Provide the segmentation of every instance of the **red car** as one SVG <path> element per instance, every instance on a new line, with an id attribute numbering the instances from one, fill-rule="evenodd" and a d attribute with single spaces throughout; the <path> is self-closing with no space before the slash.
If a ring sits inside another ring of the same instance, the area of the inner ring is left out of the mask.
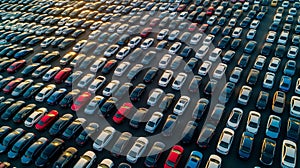
<path id="1" fill-rule="evenodd" d="M 58 111 L 54 110 L 51 110 L 50 112 L 42 117 L 35 126 L 36 129 L 40 131 L 44 130 L 45 129 L 51 125 L 58 117 L 58 113 L 59 115 Z"/>
<path id="2" fill-rule="evenodd" d="M 124 103 L 118 110 L 113 117 L 113 121 L 118 124 L 120 124 L 128 114 L 132 108 L 133 106 L 132 104 L 128 102 L 129 103 Z"/>
<path id="3" fill-rule="evenodd" d="M 189 31 L 191 32 L 195 31 L 197 27 L 197 23 L 191 23 L 189 27 L 188 28 Z"/>
<path id="4" fill-rule="evenodd" d="M 91 93 L 88 92 L 84 92 L 78 97 L 77 98 L 72 105 L 71 108 L 73 111 L 77 111 L 89 101 L 91 97 Z"/>
<path id="5" fill-rule="evenodd" d="M 177 11 L 180 12 L 184 11 L 186 7 L 186 4 L 182 4 L 178 6 Z"/>
<path id="6" fill-rule="evenodd" d="M 5 93 L 9 93 L 13 91 L 15 87 L 23 81 L 23 78 L 18 78 L 16 79 L 15 79 L 11 81 L 3 88 L 3 92 Z"/>
<path id="7" fill-rule="evenodd" d="M 180 145 L 175 145 L 171 150 L 164 165 L 164 168 L 176 168 L 184 151 L 183 147 L 179 146 Z"/>
<path id="8" fill-rule="evenodd" d="M 16 72 L 17 70 L 21 68 L 26 64 L 26 60 L 20 60 L 18 61 L 17 61 L 13 63 L 7 68 L 7 72 L 12 73 Z"/>
<path id="9" fill-rule="evenodd" d="M 72 70 L 71 68 L 65 68 L 63 69 L 56 74 L 54 78 L 55 82 L 56 83 L 60 83 L 66 79 L 67 79 L 67 77 L 71 74 Z"/>
<path id="10" fill-rule="evenodd" d="M 214 14 L 215 8 L 213 7 L 209 7 L 206 12 L 206 15 L 210 16 Z"/>
<path id="11" fill-rule="evenodd" d="M 157 26 L 160 21 L 160 19 L 158 18 L 153 18 L 150 23 L 149 26 L 153 27 Z"/>
<path id="12" fill-rule="evenodd" d="M 147 27 L 145 28 L 144 28 L 142 32 L 140 34 L 141 37 L 145 38 L 152 32 L 152 28 L 151 27 Z"/>
<path id="13" fill-rule="evenodd" d="M 200 32 L 205 32 L 207 30 L 208 26 L 208 24 L 202 24 L 200 28 L 199 29 Z"/>

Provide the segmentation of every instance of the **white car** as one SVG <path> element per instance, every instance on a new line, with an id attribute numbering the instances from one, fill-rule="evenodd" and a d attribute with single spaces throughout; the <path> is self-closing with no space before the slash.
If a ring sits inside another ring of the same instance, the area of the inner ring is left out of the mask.
<path id="1" fill-rule="evenodd" d="M 36 110 L 32 113 L 30 115 L 25 121 L 24 123 L 26 127 L 31 127 L 36 123 L 46 114 L 48 110 L 45 108 L 40 108 Z"/>
<path id="2" fill-rule="evenodd" d="M 266 57 L 262 55 L 258 55 L 253 66 L 253 68 L 257 69 L 258 70 L 262 70 L 264 66 L 266 61 Z"/>
<path id="3" fill-rule="evenodd" d="M 87 74 L 81 78 L 77 85 L 79 88 L 85 88 L 86 87 L 94 80 L 95 74 L 89 73 Z"/>
<path id="4" fill-rule="evenodd" d="M 202 45 L 196 53 L 195 56 L 195 58 L 202 59 L 203 59 L 209 50 L 209 46 L 207 45 Z"/>
<path id="5" fill-rule="evenodd" d="M 240 38 L 241 34 L 242 34 L 243 28 L 239 27 L 237 27 L 233 30 L 232 35 L 232 37 L 235 38 Z"/>
<path id="6" fill-rule="evenodd" d="M 137 161 L 142 155 L 145 151 L 147 147 L 149 142 L 147 138 L 143 137 L 139 137 L 135 142 L 133 146 L 131 148 L 127 154 L 126 159 L 128 162 L 132 163 L 136 163 Z"/>
<path id="7" fill-rule="evenodd" d="M 54 67 L 50 69 L 43 75 L 43 78 L 42 76 L 43 81 L 49 81 L 62 69 L 59 67 Z"/>
<path id="8" fill-rule="evenodd" d="M 113 127 L 109 126 L 108 126 L 102 130 L 102 131 L 96 139 L 93 144 L 93 149 L 97 150 L 98 151 L 102 151 L 104 147 L 106 147 L 113 137 L 116 131 Z"/>
<path id="9" fill-rule="evenodd" d="M 289 35 L 289 32 L 287 31 L 282 31 L 280 34 L 280 35 L 277 42 L 279 44 L 286 45 Z"/>
<path id="10" fill-rule="evenodd" d="M 185 111 L 188 106 L 190 102 L 190 97 L 186 96 L 181 96 L 175 106 L 174 105 L 173 113 L 178 115 L 182 115 L 184 111 Z"/>
<path id="11" fill-rule="evenodd" d="M 87 41 L 88 40 L 82 40 L 78 41 L 75 45 L 74 44 L 73 51 L 78 52 L 86 45 Z"/>
<path id="12" fill-rule="evenodd" d="M 201 33 L 197 33 L 195 34 L 194 34 L 190 40 L 190 44 L 193 45 L 197 45 L 201 39 L 203 35 Z"/>
<path id="13" fill-rule="evenodd" d="M 88 91 L 92 93 L 96 93 L 96 91 L 102 87 L 106 81 L 106 77 L 99 75 L 101 76 L 96 77 L 93 81 L 88 88 Z"/>
<path id="14" fill-rule="evenodd" d="M 172 57 L 171 55 L 167 54 L 165 54 L 161 59 L 159 62 L 158 68 L 159 67 L 161 69 L 165 69 L 169 63 Z"/>
<path id="15" fill-rule="evenodd" d="M 294 142 L 290 140 L 284 139 L 286 140 L 283 140 L 281 155 L 281 166 L 285 168 L 286 167 L 290 168 L 294 168 L 296 167 L 297 155 L 297 144 Z"/>
<path id="16" fill-rule="evenodd" d="M 211 154 L 206 164 L 205 168 L 221 168 L 222 161 L 221 157 L 217 156 L 219 155 L 212 154 L 212 156 Z"/>
<path id="17" fill-rule="evenodd" d="M 213 49 L 213 50 L 210 54 L 208 60 L 209 58 L 209 61 L 215 62 L 220 56 L 222 52 L 222 49 L 218 48 L 217 48 Z"/>
<path id="18" fill-rule="evenodd" d="M 172 78 L 173 76 L 173 71 L 169 70 L 165 70 L 160 79 L 158 83 L 158 85 L 162 87 L 166 87 Z"/>
<path id="19" fill-rule="evenodd" d="M 162 40 L 168 35 L 169 31 L 168 29 L 164 29 L 160 30 L 160 31 L 157 35 L 157 40 Z"/>
<path id="20" fill-rule="evenodd" d="M 46 86 L 35 96 L 35 100 L 39 102 L 42 102 L 51 95 L 54 91 L 56 87 L 56 85 L 52 84 L 50 84 Z"/>
<path id="21" fill-rule="evenodd" d="M 116 91 L 120 84 L 120 81 L 118 80 L 112 80 L 111 82 L 107 84 L 105 88 L 103 89 L 102 94 L 105 96 L 110 96 Z"/>
<path id="22" fill-rule="evenodd" d="M 295 59 L 296 58 L 298 54 L 299 48 L 298 46 L 290 46 L 287 54 L 287 58 Z"/>
<path id="23" fill-rule="evenodd" d="M 90 168 L 95 161 L 96 159 L 96 154 L 92 151 L 86 151 L 80 158 L 74 166 L 73 168 Z"/>
<path id="24" fill-rule="evenodd" d="M 116 59 L 122 60 L 123 59 L 128 55 L 130 51 L 130 47 L 126 46 L 122 48 L 117 52 L 116 57 Z"/>
<path id="25" fill-rule="evenodd" d="M 233 108 L 233 109 L 230 114 L 226 125 L 227 127 L 232 129 L 235 130 L 237 129 L 239 125 L 243 115 L 243 110 L 239 108 Z"/>
<path id="26" fill-rule="evenodd" d="M 260 21 L 258 20 L 253 20 L 250 25 L 250 29 L 257 29 L 260 24 Z"/>
<path id="27" fill-rule="evenodd" d="M 41 46 L 41 48 L 45 48 L 49 46 L 55 39 L 55 38 L 56 37 L 52 36 L 47 38 L 40 44 Z"/>
<path id="28" fill-rule="evenodd" d="M 209 25 L 213 25 L 216 20 L 217 20 L 218 16 L 214 15 L 212 15 L 212 17 L 211 15 L 207 21 L 208 26 Z"/>
<path id="29" fill-rule="evenodd" d="M 250 113 L 249 113 L 246 127 L 246 131 L 249 132 L 253 134 L 257 134 L 259 127 L 260 127 L 261 115 L 259 112 L 254 111 L 250 111 Z"/>
<path id="30" fill-rule="evenodd" d="M 116 68 L 114 71 L 114 75 L 117 76 L 122 76 L 124 73 L 129 67 L 131 65 L 130 62 L 121 62 Z"/>
<path id="31" fill-rule="evenodd" d="M 298 96 L 293 96 L 291 97 L 290 106 L 290 115 L 295 117 L 300 118 L 300 97 Z"/>
<path id="32" fill-rule="evenodd" d="M 154 43 L 154 39 L 152 38 L 148 38 L 144 40 L 140 47 L 143 49 L 147 49 Z"/>
<path id="33" fill-rule="evenodd" d="M 231 73 L 230 78 L 229 76 L 229 81 L 235 83 L 237 83 L 239 80 L 241 76 L 243 69 L 239 67 L 235 67 Z"/>
<path id="34" fill-rule="evenodd" d="M 139 36 L 137 36 L 133 38 L 129 41 L 128 45 L 130 48 L 134 48 L 141 42 L 142 38 Z"/>
<path id="35" fill-rule="evenodd" d="M 95 73 L 102 67 L 103 67 L 107 60 L 106 58 L 102 57 L 101 57 L 98 59 L 91 65 L 90 70 L 91 72 L 95 72 Z"/>
<path id="36" fill-rule="evenodd" d="M 282 13 L 276 13 L 274 17 L 273 18 L 273 22 L 280 22 L 282 19 Z"/>
<path id="37" fill-rule="evenodd" d="M 93 40 L 97 38 L 101 33 L 101 31 L 99 30 L 95 30 L 90 33 L 88 38 L 91 40 Z"/>
<path id="38" fill-rule="evenodd" d="M 252 88 L 248 86 L 244 85 L 244 87 L 243 85 L 240 91 L 238 99 L 238 103 L 242 105 L 247 105 L 248 102 L 250 98 L 252 92 Z"/>
<path id="39" fill-rule="evenodd" d="M 199 66 L 198 74 L 202 76 L 206 76 L 210 69 L 212 65 L 212 62 L 208 61 L 204 61 L 200 67 Z"/>
<path id="40" fill-rule="evenodd" d="M 231 18 L 228 23 L 229 26 L 234 27 L 235 27 L 235 26 L 237 22 L 237 18 Z"/>
<path id="41" fill-rule="evenodd" d="M 272 57 L 272 58 L 268 66 L 268 70 L 275 73 L 278 69 L 281 62 L 281 59 L 276 57 Z"/>
<path id="42" fill-rule="evenodd" d="M 94 114 L 95 110 L 98 109 L 99 111 L 100 106 L 103 102 L 106 99 L 102 96 L 98 95 L 96 96 L 91 100 L 90 101 L 86 107 L 85 106 L 84 113 L 90 115 Z"/>
<path id="43" fill-rule="evenodd" d="M 212 43 L 215 38 L 215 36 L 210 34 L 208 35 L 207 35 L 203 41 L 203 45 L 208 45 L 208 46 Z"/>
<path id="44" fill-rule="evenodd" d="M 242 8 L 243 11 L 248 11 L 249 7 L 250 7 L 250 3 L 248 2 L 244 2 Z"/>
<path id="45" fill-rule="evenodd" d="M 145 131 L 150 133 L 154 133 L 156 129 L 162 120 L 163 116 L 164 115 L 160 112 L 154 112 L 150 118 L 147 122 L 146 126 L 145 127 Z"/>
<path id="46" fill-rule="evenodd" d="M 129 28 L 129 24 L 123 24 L 117 29 L 117 33 L 120 34 L 124 34 L 125 31 Z"/>
<path id="47" fill-rule="evenodd" d="M 150 106 L 154 106 L 158 101 L 161 97 L 163 93 L 164 93 L 162 89 L 156 88 L 155 88 L 150 95 L 147 101 L 147 104 Z"/>
<path id="48" fill-rule="evenodd" d="M 263 88 L 270 89 L 272 89 L 274 84 L 275 78 L 275 74 L 271 72 L 266 72 L 263 82 Z"/>
<path id="49" fill-rule="evenodd" d="M 181 47 L 182 43 L 180 42 L 176 42 L 169 48 L 168 53 L 171 54 L 175 54 Z"/>
<path id="50" fill-rule="evenodd" d="M 253 40 L 256 34 L 256 29 L 250 29 L 247 34 L 246 37 L 247 39 L 252 40 Z"/>
<path id="51" fill-rule="evenodd" d="M 98 164 L 97 168 L 113 168 L 114 166 L 114 162 L 110 159 L 104 159 Z"/>
<path id="52" fill-rule="evenodd" d="M 182 86 L 185 82 L 187 78 L 187 74 L 182 72 L 178 74 L 174 80 L 172 84 L 172 89 L 176 90 L 180 90 Z"/>
<path id="53" fill-rule="evenodd" d="M 266 38 L 266 42 L 268 42 L 273 43 L 275 40 L 277 33 L 274 31 L 269 31 Z"/>
<path id="54" fill-rule="evenodd" d="M 110 57 L 114 54 L 119 50 L 119 45 L 117 45 L 115 44 L 110 46 L 105 50 L 104 55 L 104 56 L 109 57 Z"/>
<path id="55" fill-rule="evenodd" d="M 282 6 L 282 7 L 287 8 L 289 7 L 289 1 L 283 1 Z"/>
<path id="56" fill-rule="evenodd" d="M 221 134 L 218 142 L 216 151 L 221 154 L 226 155 L 228 154 L 233 140 L 234 138 L 234 131 L 229 128 L 224 128 Z"/>
<path id="57" fill-rule="evenodd" d="M 296 94 L 300 94 L 300 78 L 298 78 L 296 84 L 295 88 L 295 92 Z"/>
<path id="58" fill-rule="evenodd" d="M 227 68 L 227 65 L 223 63 L 219 63 L 217 67 L 215 69 L 213 73 L 213 77 L 219 79 L 221 79 L 223 76 Z"/>

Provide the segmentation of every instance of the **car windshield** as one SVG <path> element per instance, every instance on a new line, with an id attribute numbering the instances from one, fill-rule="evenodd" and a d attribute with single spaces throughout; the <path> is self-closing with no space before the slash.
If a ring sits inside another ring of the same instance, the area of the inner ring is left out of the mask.
<path id="1" fill-rule="evenodd" d="M 289 162 L 290 163 L 294 163 L 295 162 L 294 159 L 296 159 L 287 155 L 285 157 L 285 161 Z"/>
<path id="2" fill-rule="evenodd" d="M 155 123 L 151 121 L 149 121 L 148 124 L 148 126 L 153 127 L 155 126 Z"/>
<path id="3" fill-rule="evenodd" d="M 171 166 L 169 167 L 174 167 L 175 165 L 175 163 L 169 160 L 167 160 L 167 165 Z"/>
<path id="4" fill-rule="evenodd" d="M 223 141 L 221 141 L 220 146 L 225 147 L 223 148 L 228 148 L 228 146 L 229 144 Z"/>

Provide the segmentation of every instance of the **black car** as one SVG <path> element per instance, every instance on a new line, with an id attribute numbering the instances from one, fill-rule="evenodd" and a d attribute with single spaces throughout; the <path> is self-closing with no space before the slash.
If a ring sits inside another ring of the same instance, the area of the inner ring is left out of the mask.
<path id="1" fill-rule="evenodd" d="M 29 146 L 27 150 L 26 150 L 24 154 L 21 158 L 21 163 L 24 164 L 28 164 L 39 155 L 42 150 L 48 143 L 49 142 L 47 138 L 43 137 L 40 137 L 39 139 Z"/>
<path id="2" fill-rule="evenodd" d="M 68 125 L 72 122 L 73 118 L 73 115 L 69 114 L 65 114 L 57 120 L 51 127 L 49 130 L 49 134 L 53 136 L 57 135 L 63 131 L 66 127 Z"/>
<path id="3" fill-rule="evenodd" d="M 175 96 L 175 95 L 171 93 L 167 93 L 164 97 L 159 105 L 159 109 L 163 112 L 165 112 L 170 106 L 174 100 Z"/>
<path id="4" fill-rule="evenodd" d="M 197 142 L 196 142 L 199 147 L 202 148 L 207 148 L 209 143 L 213 136 L 216 128 L 217 127 L 211 124 L 206 124 L 202 129 L 199 135 Z"/>
<path id="5" fill-rule="evenodd" d="M 252 40 L 250 41 L 246 44 L 246 45 L 244 49 L 244 52 L 250 54 L 253 52 L 256 47 L 257 43 L 258 42 Z"/>
<path id="6" fill-rule="evenodd" d="M 210 32 L 210 34 L 217 35 L 221 28 L 221 26 L 217 25 L 213 27 L 212 28 Z"/>
<path id="7" fill-rule="evenodd" d="M 43 83 L 37 83 L 33 85 L 26 90 L 23 95 L 24 98 L 31 98 L 35 96 L 35 94 L 36 94 L 41 90 L 44 85 Z"/>
<path id="8" fill-rule="evenodd" d="M 254 134 L 248 132 L 244 132 L 242 135 L 239 148 L 239 157 L 244 159 L 248 159 L 250 156 L 253 146 L 254 138 Z"/>
<path id="9" fill-rule="evenodd" d="M 7 100 L 1 102 L 0 105 L 0 113 L 4 112 L 15 100 L 13 98 L 10 98 L 6 99 Z"/>
<path id="10" fill-rule="evenodd" d="M 137 85 L 133 90 L 130 95 L 130 100 L 133 101 L 139 101 L 144 92 L 145 92 L 146 86 L 146 85 L 141 83 Z"/>
<path id="11" fill-rule="evenodd" d="M 72 33 L 71 37 L 76 38 L 85 33 L 85 29 L 77 29 L 76 31 Z"/>
<path id="12" fill-rule="evenodd" d="M 145 161 L 144 163 L 146 167 L 155 167 L 157 166 L 157 162 L 159 159 L 165 147 L 165 144 L 164 144 L 160 142 L 155 142 L 153 145 L 153 146 L 149 152 L 146 158 L 145 157 Z"/>
<path id="13" fill-rule="evenodd" d="M 42 64 L 39 63 L 35 63 L 31 64 L 25 67 L 21 73 L 23 76 L 26 76 L 30 74 L 35 70 Z"/>
<path id="14" fill-rule="evenodd" d="M 115 97 L 111 97 L 107 100 L 105 101 L 107 102 L 103 103 L 103 104 L 100 108 L 98 115 L 101 116 L 106 117 L 112 112 L 115 110 L 116 110 L 116 105 L 117 99 Z"/>
<path id="15" fill-rule="evenodd" d="M 2 138 L 8 134 L 12 129 L 10 126 L 1 126 L 0 129 L 0 140 L 2 140 Z"/>
<path id="16" fill-rule="evenodd" d="M 136 128 L 138 128 L 141 124 L 142 123 L 144 118 L 148 111 L 148 109 L 144 108 L 139 108 L 136 112 L 131 119 L 129 123 L 131 127 Z"/>
<path id="17" fill-rule="evenodd" d="M 261 54 L 265 56 L 269 56 L 272 48 L 272 44 L 270 43 L 264 43 L 264 45 L 263 45 L 261 50 Z"/>
<path id="18" fill-rule="evenodd" d="M 58 46 L 58 48 L 63 50 L 73 45 L 74 43 L 75 45 L 76 39 L 74 38 L 67 38 L 63 40 Z"/>
<path id="19" fill-rule="evenodd" d="M 224 36 L 220 41 L 218 44 L 218 47 L 222 49 L 226 48 L 228 45 L 231 39 L 231 37 L 229 36 Z"/>
<path id="20" fill-rule="evenodd" d="M 158 68 L 154 67 L 151 67 L 146 73 L 143 78 L 143 80 L 145 83 L 149 83 L 153 81 L 158 72 Z"/>
<path id="21" fill-rule="evenodd" d="M 8 135 L 4 137 L 1 144 L 0 145 L 0 153 L 4 153 L 9 148 L 25 133 L 25 130 L 21 128 L 18 128 L 16 129 L 8 134 Z"/>
<path id="22" fill-rule="evenodd" d="M 195 75 L 189 85 L 188 90 L 193 93 L 199 91 L 199 87 L 202 82 L 202 77 L 197 75 Z"/>
<path id="23" fill-rule="evenodd" d="M 292 140 L 293 141 L 297 142 L 299 138 L 300 130 L 300 120 L 292 117 L 289 117 L 288 121 L 287 130 L 287 138 Z"/>
<path id="24" fill-rule="evenodd" d="M 63 97 L 61 101 L 59 103 L 60 106 L 63 107 L 70 107 L 72 105 L 73 101 L 78 95 L 80 92 L 80 90 L 79 89 L 75 89 L 73 90 Z"/>
<path id="25" fill-rule="evenodd" d="M 0 63 L 0 71 L 2 71 L 8 68 L 12 63 L 16 61 L 16 59 L 12 58 L 8 60 L 6 60 Z"/>
<path id="26" fill-rule="evenodd" d="M 198 61 L 196 58 L 191 58 L 187 63 L 184 68 L 185 73 L 186 72 L 190 72 L 194 70 L 197 65 Z"/>
<path id="27" fill-rule="evenodd" d="M 221 103 L 227 103 L 229 100 L 234 91 L 235 87 L 235 84 L 231 82 L 227 82 L 223 88 L 219 96 L 219 98 L 218 98 Z"/>
<path id="28" fill-rule="evenodd" d="M 58 51 L 54 51 L 50 53 L 43 57 L 40 62 L 43 64 L 48 64 L 52 62 L 60 57 L 60 53 Z"/>
<path id="29" fill-rule="evenodd" d="M 36 159 L 35 164 L 38 167 L 45 167 L 45 166 L 50 163 L 48 161 L 53 158 L 60 154 L 63 148 L 65 143 L 62 139 L 58 138 L 55 138 L 51 143 L 47 145 L 43 151 L 41 152 L 40 156 Z"/>
<path id="30" fill-rule="evenodd" d="M 279 45 L 281 44 L 277 45 L 275 51 L 274 55 L 277 57 L 281 58 L 286 55 L 286 47 L 283 45 Z"/>
<path id="31" fill-rule="evenodd" d="M 56 91 L 50 96 L 49 97 L 46 102 L 48 102 L 46 103 L 50 105 L 54 105 L 56 104 L 64 97 L 67 92 L 68 91 L 64 88 L 60 88 L 60 89 Z"/>
<path id="32" fill-rule="evenodd" d="M 13 145 L 11 149 L 8 153 L 8 158 L 14 159 L 15 158 L 23 152 L 24 152 L 25 149 L 35 140 L 36 136 L 34 133 L 28 132 L 30 133 L 27 133 L 22 137 Z"/>
<path id="33" fill-rule="evenodd" d="M 36 104 L 28 104 L 28 105 L 24 107 L 17 112 L 13 118 L 13 122 L 18 123 L 19 123 L 25 120 L 28 116 L 30 114 L 35 110 L 36 106 Z"/>
<path id="34" fill-rule="evenodd" d="M 235 50 L 239 47 L 241 43 L 241 39 L 237 38 L 233 39 L 233 41 L 231 43 L 230 48 L 234 50 Z"/>
<path id="35" fill-rule="evenodd" d="M 227 36 L 231 34 L 232 28 L 231 26 L 225 26 L 222 32 L 223 37 L 224 36 Z"/>
<path id="36" fill-rule="evenodd" d="M 65 41 L 65 37 L 58 37 L 51 43 L 52 47 L 57 47 L 64 39 Z"/>
<path id="37" fill-rule="evenodd" d="M 53 166 L 53 168 L 61 168 L 66 167 L 66 165 L 72 158 L 76 157 L 77 151 L 78 151 L 77 149 L 73 147 L 70 147 L 66 149 L 54 163 Z"/>
<path id="38" fill-rule="evenodd" d="M 262 145 L 261 151 L 261 155 L 259 159 L 261 163 L 263 163 L 265 165 L 271 165 L 273 163 L 273 159 L 275 154 L 276 146 L 276 141 L 273 140 L 269 138 L 264 138 Z"/>
<path id="39" fill-rule="evenodd" d="M 192 115 L 194 119 L 200 119 L 204 113 L 205 113 L 209 104 L 209 101 L 207 99 L 203 98 L 201 98 L 197 103 L 193 111 Z"/>
<path id="40" fill-rule="evenodd" d="M 268 101 L 269 97 L 269 93 L 264 91 L 260 91 L 256 104 L 256 107 L 261 110 L 264 110 L 266 108 Z"/>
<path id="41" fill-rule="evenodd" d="M 91 136 L 99 130 L 99 124 L 95 123 L 91 123 L 86 127 L 85 127 L 83 131 L 80 134 L 75 140 L 75 141 L 78 145 L 83 146 Z"/>
<path id="42" fill-rule="evenodd" d="M 181 57 L 185 58 L 189 57 L 192 51 L 192 48 L 188 46 L 185 46 L 179 54 Z"/>
<path id="43" fill-rule="evenodd" d="M 25 103 L 24 101 L 18 101 L 14 103 L 9 106 L 1 116 L 2 121 L 3 120 L 7 120 L 11 118 L 11 116 L 15 115 L 15 113 L 23 107 Z"/>
<path id="44" fill-rule="evenodd" d="M 62 134 L 62 136 L 63 138 L 68 140 L 74 136 L 75 136 L 76 133 L 80 131 L 81 128 L 82 130 L 82 126 L 86 123 L 86 119 L 82 118 L 78 118 L 72 122 L 65 130 Z"/>
<path id="45" fill-rule="evenodd" d="M 49 51 L 42 51 L 44 52 L 40 52 L 34 55 L 31 59 L 32 62 L 34 63 L 41 62 L 39 61 L 43 58 L 48 54 L 49 54 Z"/>
<path id="46" fill-rule="evenodd" d="M 238 66 L 242 68 L 245 68 L 248 64 L 250 57 L 250 55 L 246 54 L 242 54 L 238 62 Z"/>
<path id="47" fill-rule="evenodd" d="M 44 36 L 39 36 L 37 37 L 36 37 L 30 40 L 27 44 L 33 46 L 34 46 L 43 41 L 44 40 Z"/>
<path id="48" fill-rule="evenodd" d="M 279 27 L 279 22 L 274 22 L 270 25 L 269 30 L 272 31 L 277 31 Z"/>
<path id="49" fill-rule="evenodd" d="M 182 143 L 187 144 L 185 143 L 190 143 L 193 137 L 198 125 L 198 123 L 194 121 L 189 121 L 185 127 L 182 133 L 182 140 L 181 138 Z"/>
<path id="50" fill-rule="evenodd" d="M 260 71 L 259 71 L 255 69 L 251 69 L 248 75 L 247 80 L 246 79 L 247 84 L 251 85 L 255 85 L 258 79 Z"/>

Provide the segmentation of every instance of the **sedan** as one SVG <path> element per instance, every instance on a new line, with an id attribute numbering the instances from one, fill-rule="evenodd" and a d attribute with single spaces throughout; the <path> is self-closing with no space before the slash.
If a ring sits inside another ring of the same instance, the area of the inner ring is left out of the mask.
<path id="1" fill-rule="evenodd" d="M 253 147 L 254 139 L 254 134 L 248 132 L 244 132 L 242 135 L 239 148 L 239 156 L 242 158 L 247 159 L 249 158 Z"/>
<path id="2" fill-rule="evenodd" d="M 72 122 L 64 131 L 62 134 L 62 137 L 67 140 L 71 139 L 82 127 L 83 126 L 85 125 L 86 121 L 86 119 L 82 118 L 78 118 Z"/>
<path id="3" fill-rule="evenodd" d="M 80 157 L 80 158 L 76 163 L 74 166 L 75 167 L 81 167 L 90 168 L 95 161 L 96 159 L 96 154 L 92 151 L 87 151 L 81 156 Z"/>
<path id="4" fill-rule="evenodd" d="M 173 146 L 165 162 L 164 167 L 165 168 L 176 168 L 184 152 L 184 148 L 178 145 L 174 145 L 176 146 Z"/>
<path id="5" fill-rule="evenodd" d="M 156 129 L 162 120 L 163 114 L 160 112 L 154 112 L 148 121 L 145 127 L 145 131 L 150 133 L 154 133 Z"/>
<path id="6" fill-rule="evenodd" d="M 284 139 L 286 140 L 283 140 L 281 158 L 281 166 L 284 167 L 288 167 L 292 168 L 296 167 L 297 153 L 297 144 L 295 142 L 288 140 Z"/>
<path id="7" fill-rule="evenodd" d="M 78 96 L 72 105 L 71 108 L 73 111 L 77 111 L 81 109 L 90 99 L 91 97 L 91 93 L 87 92 L 83 92 L 80 96 Z"/>
<path id="8" fill-rule="evenodd" d="M 278 138 L 280 130 L 281 124 L 281 118 L 275 115 L 270 115 L 268 121 L 268 123 L 266 129 L 266 136 L 271 137 L 269 138 L 274 138 L 274 139 Z"/>
<path id="9" fill-rule="evenodd" d="M 70 147 L 68 148 L 60 155 L 58 159 L 54 162 L 53 167 L 66 167 L 66 166 L 70 161 L 71 160 L 76 157 L 78 151 L 77 149 L 73 147 Z"/>
<path id="10" fill-rule="evenodd" d="M 250 98 L 252 92 L 252 88 L 248 86 L 244 85 L 244 87 L 243 85 L 240 91 L 238 99 L 238 103 L 243 105 L 247 105 L 248 102 Z"/>
<path id="11" fill-rule="evenodd" d="M 54 124 L 52 124 L 51 128 L 49 130 L 49 134 L 53 136 L 58 135 L 60 133 L 65 129 L 67 125 L 71 123 L 73 119 L 73 115 L 69 114 L 65 114 L 62 116 L 57 120 L 56 120 Z"/>
<path id="12" fill-rule="evenodd" d="M 42 117 L 35 126 L 36 129 L 40 131 L 44 130 L 45 129 L 51 125 L 58 117 L 59 114 L 58 111 L 54 110 L 51 110 L 51 111 Z"/>
<path id="13" fill-rule="evenodd" d="M 133 146 L 131 148 L 127 154 L 126 159 L 128 162 L 132 163 L 136 163 L 137 161 L 142 155 L 145 151 L 147 147 L 149 142 L 147 138 L 143 137 L 139 137 L 135 142 Z"/>
<path id="14" fill-rule="evenodd" d="M 92 122 L 93 123 L 89 123 L 89 125 L 87 125 L 84 129 L 75 140 L 75 141 L 78 145 L 83 146 L 91 136 L 99 130 L 99 124 Z"/>
<path id="15" fill-rule="evenodd" d="M 217 146 L 217 152 L 224 155 L 227 155 L 230 149 L 234 136 L 234 131 L 229 128 L 224 128 L 219 139 Z"/>
<path id="16" fill-rule="evenodd" d="M 264 164 L 265 165 L 272 165 L 274 156 L 275 155 L 276 147 L 276 141 L 269 138 L 264 138 L 262 145 L 260 159 L 259 157 L 260 162 Z"/>

